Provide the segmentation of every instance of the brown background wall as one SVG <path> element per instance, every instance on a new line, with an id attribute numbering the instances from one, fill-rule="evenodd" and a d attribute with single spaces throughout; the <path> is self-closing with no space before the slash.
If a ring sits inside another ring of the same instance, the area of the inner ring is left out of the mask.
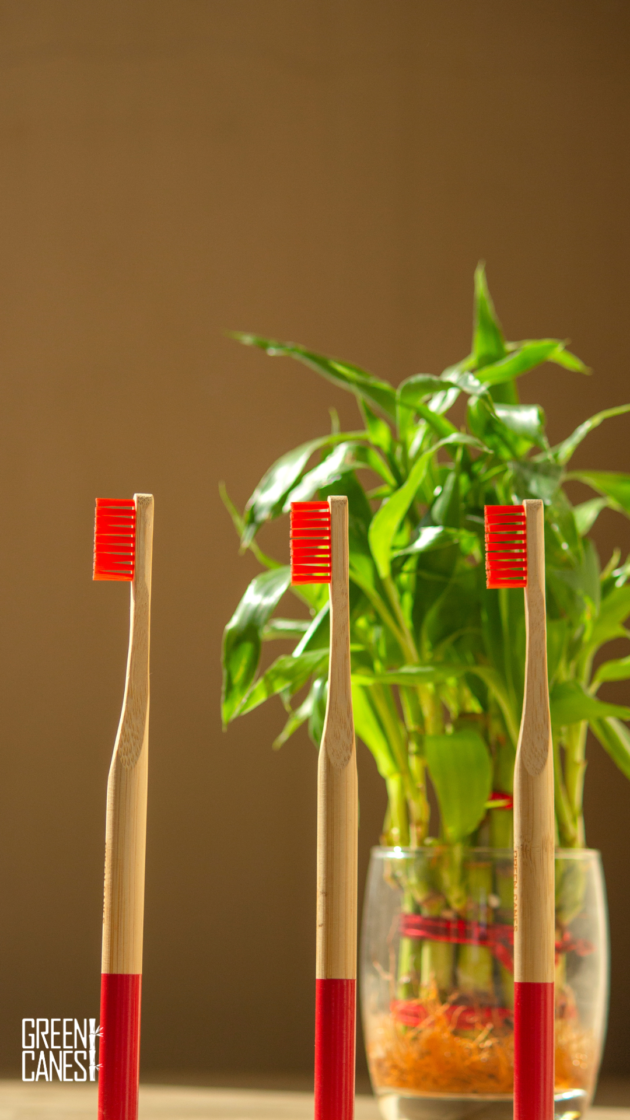
<path id="1" fill-rule="evenodd" d="M 105 779 L 121 701 L 128 609 L 127 589 L 91 583 L 93 499 L 151 489 L 156 495 L 151 760 L 143 1059 L 145 1076 L 239 1071 L 309 1073 L 312 1048 L 315 751 L 303 734 L 276 755 L 269 746 L 283 719 L 279 703 L 248 716 L 223 737 L 218 717 L 220 632 L 257 565 L 242 557 L 216 493 L 221 478 L 241 506 L 268 464 L 283 451 L 326 429 L 330 404 L 348 424 L 357 422 L 353 400 L 301 368 L 241 349 L 221 333 L 228 328 L 253 329 L 346 357 L 396 380 L 421 370 L 437 372 L 468 350 L 473 265 L 483 256 L 508 337 L 570 335 L 575 350 L 597 370 L 590 381 L 550 367 L 525 382 L 525 397 L 544 401 L 554 440 L 595 409 L 628 400 L 630 8 L 620 0 L 422 0 L 301 0 L 166 0 L 97 2 L 0 2 L 0 483 L 1 941 L 0 1066 L 17 1067 L 21 1017 L 97 1015 Z M 630 788 L 595 745 L 588 754 L 588 839 L 604 851 L 612 912 L 613 984 L 608 1069 L 628 1068 L 623 1030 L 630 1005 L 627 871 Z M 385 799 L 370 758 L 361 748 L 361 880 L 380 825 Z M 592 434 L 579 461 L 627 470 L 630 423 L 621 418 Z M 630 545 L 628 524 L 607 514 L 598 532 L 603 550 Z M 267 535 L 269 548 L 285 549 L 284 529 Z"/>

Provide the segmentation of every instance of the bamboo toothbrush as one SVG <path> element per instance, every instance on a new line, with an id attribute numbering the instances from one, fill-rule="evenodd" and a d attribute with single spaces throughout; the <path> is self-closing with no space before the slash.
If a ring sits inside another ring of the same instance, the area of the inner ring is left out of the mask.
<path id="1" fill-rule="evenodd" d="M 351 692 L 348 550 L 348 499 L 343 496 L 333 496 L 326 502 L 296 502 L 291 505 L 291 572 L 293 584 L 330 583 L 330 652 L 327 707 L 318 765 L 316 1010 L 315 1033 L 315 1120 L 352 1120 L 354 1113 L 357 926 L 357 775 Z"/>
<path id="2" fill-rule="evenodd" d="M 547 672 L 543 502 L 529 499 L 521 506 L 485 506 L 487 588 L 524 587 L 527 649 L 522 719 L 516 757 L 514 783 L 514 977 L 515 981 L 514 1028 L 514 1120 L 554 1120 L 554 965 L 555 961 L 554 860 L 555 833 L 554 819 L 553 758 Z"/>
<path id="3" fill-rule="evenodd" d="M 141 989 L 148 758 L 150 602 L 154 501 L 152 495 L 136 494 L 132 500 L 96 499 L 94 580 L 131 581 L 131 609 L 129 648 L 123 706 L 108 779 L 107 800 L 100 1029 L 100 1062 L 98 1120 L 136 1120 L 138 1111 Z"/>

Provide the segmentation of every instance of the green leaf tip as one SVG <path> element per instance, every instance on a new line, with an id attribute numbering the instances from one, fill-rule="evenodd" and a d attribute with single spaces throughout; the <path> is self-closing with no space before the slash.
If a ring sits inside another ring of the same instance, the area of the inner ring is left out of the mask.
<path id="1" fill-rule="evenodd" d="M 473 351 L 476 361 L 477 367 L 481 368 L 502 359 L 507 353 L 505 341 L 500 323 L 497 316 L 487 283 L 484 262 L 480 262 L 475 270 L 474 283 L 475 298 L 474 309 Z"/>

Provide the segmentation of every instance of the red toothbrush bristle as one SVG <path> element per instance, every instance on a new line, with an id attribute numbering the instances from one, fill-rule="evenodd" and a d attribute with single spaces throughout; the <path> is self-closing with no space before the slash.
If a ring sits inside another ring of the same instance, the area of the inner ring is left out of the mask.
<path id="1" fill-rule="evenodd" d="M 330 508 L 327 501 L 316 502 L 295 502 L 291 504 L 291 583 L 296 584 L 330 583 L 331 579 L 331 519 Z"/>
<path id="2" fill-rule="evenodd" d="M 100 499 L 96 498 L 93 580 L 106 580 L 132 581 L 134 576 L 135 558 L 136 511 L 134 500 Z"/>
<path id="3" fill-rule="evenodd" d="M 486 580 L 487 588 L 510 588 L 525 587 L 527 583 L 527 550 L 525 509 L 523 505 L 491 505 L 485 507 L 485 546 Z"/>

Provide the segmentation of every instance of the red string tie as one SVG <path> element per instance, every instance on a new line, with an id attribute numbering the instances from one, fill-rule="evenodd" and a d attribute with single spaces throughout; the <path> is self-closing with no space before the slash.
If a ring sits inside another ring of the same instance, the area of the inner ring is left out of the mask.
<path id="1" fill-rule="evenodd" d="M 513 810 L 514 803 L 512 794 L 501 791 L 493 791 L 487 803 L 487 807 L 490 809 L 494 809 Z"/>
<path id="2" fill-rule="evenodd" d="M 486 946 L 501 964 L 513 973 L 513 956 L 514 930 L 512 925 L 501 923 L 486 924 L 479 922 L 469 922 L 459 918 L 448 918 L 404 913 L 400 915 L 399 930 L 401 936 L 413 939 L 425 939 L 448 943 Z M 564 930 L 555 944 L 556 962 L 562 953 L 574 952 L 579 956 L 587 956 L 595 950 L 593 944 L 585 939 L 574 938 L 570 931 Z"/>

